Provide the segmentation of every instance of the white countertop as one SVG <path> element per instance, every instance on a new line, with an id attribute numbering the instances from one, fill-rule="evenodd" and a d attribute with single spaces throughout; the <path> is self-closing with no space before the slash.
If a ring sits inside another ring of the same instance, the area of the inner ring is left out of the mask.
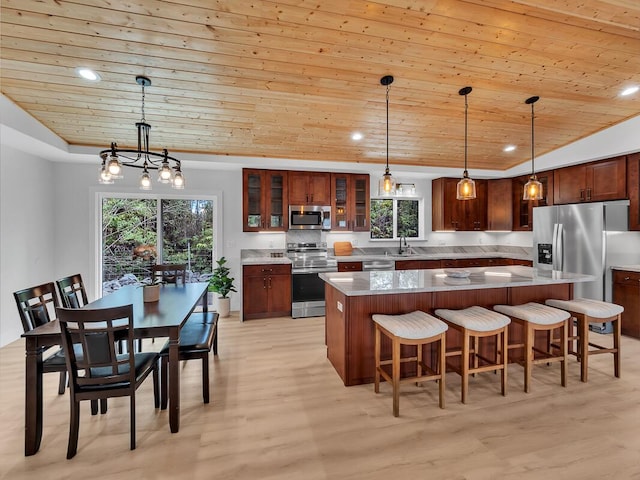
<path id="1" fill-rule="evenodd" d="M 263 257 L 248 257 L 242 259 L 242 265 L 272 264 L 292 264 L 291 260 L 287 256 L 278 257 L 274 257 L 267 256 Z"/>
<path id="2" fill-rule="evenodd" d="M 636 272 L 640 272 L 640 265 L 624 265 L 622 266 L 611 266 L 612 271 L 613 270 L 619 270 Z"/>
<path id="3" fill-rule="evenodd" d="M 383 271 L 323 273 L 319 274 L 320 278 L 347 296 L 355 296 L 406 293 L 465 290 L 559 284 L 594 281 L 595 276 L 555 271 L 545 271 L 523 266 L 506 266 L 504 267 L 474 267 L 462 269 L 441 269 L 421 270 Z M 463 270 L 471 272 L 468 278 L 453 278 L 446 275 L 444 270 Z"/>
<path id="4" fill-rule="evenodd" d="M 418 253 L 407 255 L 376 255 L 360 254 L 348 256 L 333 256 L 339 262 L 352 262 L 370 260 L 391 260 L 395 261 L 410 260 L 441 260 L 464 259 L 469 258 L 473 259 L 480 258 L 503 258 L 525 260 L 531 260 L 530 256 L 526 256 L 512 253 L 498 252 L 473 252 L 471 253 L 434 253 L 430 254 Z"/>

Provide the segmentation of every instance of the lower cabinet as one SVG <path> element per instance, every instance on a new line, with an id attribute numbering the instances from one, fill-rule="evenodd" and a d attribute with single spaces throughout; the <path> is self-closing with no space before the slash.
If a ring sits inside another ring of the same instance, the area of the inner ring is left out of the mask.
<path id="1" fill-rule="evenodd" d="M 640 272 L 636 272 L 620 270 L 613 270 L 613 303 L 620 305 L 624 307 L 621 324 L 622 334 L 640 339 Z"/>
<path id="2" fill-rule="evenodd" d="M 338 262 L 338 272 L 363 271 L 363 266 L 361 261 L 356 261 L 350 262 L 352 261 L 348 262 Z"/>
<path id="3" fill-rule="evenodd" d="M 419 260 L 395 260 L 395 270 L 402 270 L 425 269 L 434 269 L 441 268 L 441 260 Z"/>
<path id="4" fill-rule="evenodd" d="M 243 270 L 243 320 L 265 318 L 291 315 L 291 265 L 285 264 L 265 264 L 261 265 L 244 265 Z"/>

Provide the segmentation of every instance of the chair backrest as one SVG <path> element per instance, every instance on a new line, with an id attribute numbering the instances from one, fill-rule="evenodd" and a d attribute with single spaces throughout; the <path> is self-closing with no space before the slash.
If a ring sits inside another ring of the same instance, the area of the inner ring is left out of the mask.
<path id="1" fill-rule="evenodd" d="M 79 309 L 57 308 L 57 316 L 60 323 L 62 344 L 66 359 L 72 393 L 98 385 L 105 387 L 128 383 L 130 387 L 135 388 L 135 358 L 133 353 L 119 354 L 116 348 L 117 340 L 127 340 L 127 352 L 134 352 L 133 305 L 128 305 L 99 309 Z M 122 385 L 124 390 L 128 385 Z"/>
<path id="2" fill-rule="evenodd" d="M 24 331 L 27 332 L 50 321 L 56 314 L 55 309 L 59 306 L 55 286 L 53 282 L 49 282 L 38 286 L 28 288 L 14 292 L 14 296 L 19 312 Z"/>
<path id="3" fill-rule="evenodd" d="M 153 281 L 160 279 L 165 283 L 178 283 L 178 281 L 184 284 L 186 280 L 186 264 L 161 264 L 153 266 Z"/>
<path id="4" fill-rule="evenodd" d="M 81 274 L 77 274 L 62 278 L 56 281 L 60 295 L 61 303 L 64 308 L 80 308 L 88 304 L 88 300 Z"/>

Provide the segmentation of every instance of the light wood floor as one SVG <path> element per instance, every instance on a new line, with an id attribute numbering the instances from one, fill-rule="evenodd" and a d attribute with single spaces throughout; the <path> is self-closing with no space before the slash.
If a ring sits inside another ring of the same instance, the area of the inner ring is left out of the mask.
<path id="1" fill-rule="evenodd" d="M 455 374 L 447 374 L 446 410 L 437 408 L 437 385 L 430 381 L 422 387 L 403 385 L 400 401 L 400 418 L 391 416 L 391 388 L 383 383 L 379 396 L 374 394 L 372 385 L 345 387 L 326 358 L 323 318 L 257 320 L 240 323 L 236 315 L 220 321 L 219 356 L 212 361 L 212 404 L 202 404 L 199 361 L 186 362 L 182 376 L 182 408 L 180 433 L 169 434 L 167 412 L 154 410 L 150 380 L 141 389 L 137 399 L 137 450 L 129 451 L 128 399 L 111 399 L 107 415 L 90 417 L 88 402 L 82 411 L 78 455 L 70 461 L 65 459 L 68 434 L 68 395 L 57 396 L 57 374 L 45 374 L 45 422 L 42 446 L 37 456 L 23 457 L 24 343 L 20 340 L 0 350 L 0 382 L 2 398 L 0 441 L 0 478 L 12 479 L 170 479 L 424 479 L 640 479 L 640 342 L 624 336 L 622 379 L 614 379 L 611 355 L 591 357 L 588 385 L 579 382 L 579 365 L 571 359 L 567 389 L 559 385 L 559 364 L 534 368 L 531 394 L 523 393 L 523 368 L 513 365 L 509 370 L 508 397 L 499 395 L 499 376 L 485 373 L 470 380 L 470 397 L 467 406 L 459 402 L 460 378 Z M 148 346 L 159 348 L 161 341 Z"/>

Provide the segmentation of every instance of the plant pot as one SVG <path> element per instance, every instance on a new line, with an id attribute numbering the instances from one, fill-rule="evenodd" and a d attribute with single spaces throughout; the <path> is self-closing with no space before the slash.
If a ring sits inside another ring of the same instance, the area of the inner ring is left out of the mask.
<path id="1" fill-rule="evenodd" d="M 160 292 L 160 285 L 147 285 L 143 287 L 143 302 L 155 302 L 159 300 Z"/>
<path id="2" fill-rule="evenodd" d="M 218 297 L 217 300 L 216 310 L 219 315 L 219 317 L 228 317 L 230 312 L 230 298 L 224 298 Z"/>

